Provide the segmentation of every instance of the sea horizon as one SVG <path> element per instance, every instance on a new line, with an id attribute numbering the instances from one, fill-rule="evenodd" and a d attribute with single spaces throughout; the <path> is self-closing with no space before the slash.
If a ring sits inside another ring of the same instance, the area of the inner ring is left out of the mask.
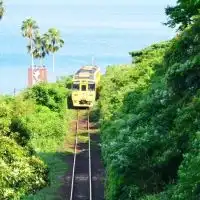
<path id="1" fill-rule="evenodd" d="M 51 59 L 49 58 L 42 64 L 47 68 L 48 76 L 48 82 L 55 82 L 59 76 L 66 76 L 73 75 L 81 66 L 90 65 L 94 64 L 101 68 L 101 74 L 105 73 L 107 67 L 111 65 L 126 64 L 130 64 L 132 60 L 131 56 L 123 57 L 104 56 L 94 57 L 89 55 L 81 56 L 57 55 L 55 65 L 55 70 L 53 73 Z M 31 58 L 26 55 L 19 57 L 19 55 L 7 56 L 13 60 L 13 64 L 8 63 L 4 54 L 4 60 L 0 60 L 0 94 L 8 94 L 12 95 L 16 91 L 20 91 L 28 87 L 28 68 L 31 67 Z M 39 61 L 36 61 L 34 65 L 39 66 Z M 94 60 L 92 64 L 92 59 Z"/>
<path id="2" fill-rule="evenodd" d="M 50 82 L 55 81 L 57 76 L 62 76 L 74 74 L 81 66 L 91 64 L 94 57 L 96 63 L 101 69 L 102 73 L 106 72 L 106 67 L 110 65 L 123 64 L 130 64 L 132 60 L 129 52 L 142 49 L 154 43 L 171 39 L 175 36 L 175 31 L 162 24 L 167 21 L 164 9 L 167 7 L 168 3 L 173 4 L 175 0 L 168 1 L 166 0 L 161 3 L 153 2 L 147 4 L 144 0 L 136 2 L 129 1 L 110 3 L 104 0 L 100 3 L 87 0 L 81 2 L 77 0 L 68 2 L 61 0 L 56 1 L 58 2 L 50 1 L 45 3 L 38 0 L 28 3 L 24 0 L 20 0 L 17 2 L 8 1 L 6 5 L 6 14 L 0 22 L 0 94 L 11 94 L 15 87 L 17 91 L 27 87 L 28 72 L 28 68 L 31 64 L 31 57 L 27 52 L 27 48 L 28 40 L 24 38 L 21 33 L 21 29 L 22 21 L 28 17 L 35 19 L 40 28 L 40 32 L 45 33 L 51 27 L 55 27 L 60 31 L 62 39 L 65 41 L 64 47 L 59 50 L 56 54 L 55 61 L 55 73 L 52 73 L 52 60 L 51 55 L 47 56 L 45 64 L 48 68 L 48 79 Z"/>

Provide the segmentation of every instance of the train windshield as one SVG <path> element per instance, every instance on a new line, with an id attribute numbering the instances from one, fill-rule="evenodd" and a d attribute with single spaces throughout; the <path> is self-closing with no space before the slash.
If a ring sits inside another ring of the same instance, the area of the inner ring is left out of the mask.
<path id="1" fill-rule="evenodd" d="M 79 84 L 78 83 L 74 83 L 72 89 L 75 90 L 79 90 L 80 88 Z"/>
<path id="2" fill-rule="evenodd" d="M 81 88 L 82 91 L 86 91 L 86 85 L 82 85 Z"/>
<path id="3" fill-rule="evenodd" d="M 88 84 L 88 90 L 91 91 L 95 91 L 95 84 Z"/>

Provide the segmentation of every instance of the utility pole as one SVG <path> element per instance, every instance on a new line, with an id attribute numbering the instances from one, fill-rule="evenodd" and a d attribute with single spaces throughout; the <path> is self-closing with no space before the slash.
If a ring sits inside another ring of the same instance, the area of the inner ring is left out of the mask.
<path id="1" fill-rule="evenodd" d="M 15 87 L 13 93 L 15 97 L 16 95 L 16 89 Z"/>
<path id="2" fill-rule="evenodd" d="M 93 55 L 92 57 L 92 66 L 96 65 L 95 64 L 95 59 Z"/>

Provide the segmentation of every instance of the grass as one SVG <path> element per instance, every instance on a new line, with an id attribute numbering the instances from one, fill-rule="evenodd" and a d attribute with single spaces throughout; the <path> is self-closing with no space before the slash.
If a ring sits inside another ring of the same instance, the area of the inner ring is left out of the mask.
<path id="1" fill-rule="evenodd" d="M 55 200 L 63 199 L 59 195 L 58 189 L 62 186 L 62 182 L 63 182 L 62 178 L 65 174 L 67 171 L 68 167 L 63 159 L 67 154 L 73 154 L 74 152 L 74 130 L 70 130 L 69 126 L 70 127 L 75 127 L 77 112 L 74 110 L 68 110 L 66 116 L 66 131 L 67 137 L 65 137 L 64 141 L 60 138 L 61 139 L 55 140 L 50 138 L 48 141 L 45 141 L 46 147 L 46 149 L 42 148 L 46 151 L 44 152 L 38 152 L 38 156 L 45 162 L 49 169 L 49 177 L 50 183 L 51 184 L 39 191 L 35 194 L 24 197 L 23 200 Z M 78 133 L 78 143 L 87 143 L 88 141 L 88 134 L 86 131 L 82 131 Z M 37 143 L 37 146 L 43 146 L 39 144 L 45 142 L 41 139 L 42 140 L 33 141 L 33 143 Z M 97 129 L 90 130 L 91 135 L 92 134 L 96 134 L 97 133 Z M 86 112 L 82 111 L 81 114 L 83 118 L 86 114 Z M 94 145 L 95 142 L 91 141 L 91 145 Z M 58 140 L 62 140 L 62 143 L 58 142 Z M 69 122 L 75 124 L 69 124 Z"/>
<path id="2" fill-rule="evenodd" d="M 43 161 L 48 165 L 49 169 L 49 179 L 51 184 L 48 186 L 39 191 L 35 194 L 34 195 L 30 195 L 24 198 L 24 200 L 53 200 L 57 199 L 58 200 L 60 198 L 58 192 L 59 187 L 62 185 L 61 177 L 65 174 L 67 170 L 67 167 L 66 163 L 62 160 L 63 153 L 59 152 L 54 152 L 56 153 L 40 153 L 38 154 Z"/>
<path id="3" fill-rule="evenodd" d="M 49 141 L 46 141 L 46 149 L 44 149 L 44 152 L 39 152 L 37 153 L 40 158 L 45 162 L 48 167 L 49 171 L 49 173 L 48 177 L 50 181 L 50 185 L 35 193 L 36 194 L 29 195 L 23 198 L 23 200 L 55 200 L 63 199 L 59 196 L 59 192 L 58 190 L 62 184 L 63 181 L 62 178 L 65 174 L 67 172 L 68 166 L 67 166 L 65 161 L 64 160 L 65 155 L 66 157 L 66 153 L 73 153 L 72 148 L 68 148 L 70 147 L 65 145 L 68 143 L 69 144 L 73 144 L 74 138 L 73 134 L 71 133 L 69 128 L 70 126 L 69 122 L 71 122 L 74 118 L 75 120 L 76 112 L 73 110 L 67 110 L 66 119 L 66 133 L 67 137 L 65 137 L 65 141 L 63 143 L 63 138 L 59 138 L 56 140 L 49 139 Z M 42 141 L 38 141 L 39 144 Z M 58 140 L 60 140 L 59 144 Z"/>

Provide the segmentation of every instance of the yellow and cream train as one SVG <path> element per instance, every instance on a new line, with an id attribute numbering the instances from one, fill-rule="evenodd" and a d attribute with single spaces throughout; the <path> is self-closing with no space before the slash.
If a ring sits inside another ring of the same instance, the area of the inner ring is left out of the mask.
<path id="1" fill-rule="evenodd" d="M 76 107 L 91 107 L 93 106 L 97 96 L 97 89 L 100 79 L 100 68 L 96 66 L 83 66 L 76 72 L 73 78 L 72 91 L 72 98 L 73 106 Z"/>

